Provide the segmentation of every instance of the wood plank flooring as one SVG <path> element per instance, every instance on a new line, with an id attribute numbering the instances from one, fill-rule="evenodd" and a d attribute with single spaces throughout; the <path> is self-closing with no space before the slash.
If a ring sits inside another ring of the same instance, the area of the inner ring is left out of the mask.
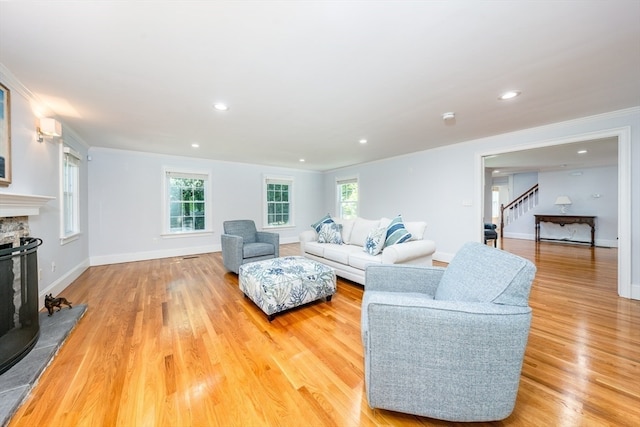
<path id="1" fill-rule="evenodd" d="M 359 324 L 362 286 L 340 279 L 332 302 L 319 302 L 279 315 L 270 324 L 263 313 L 239 291 L 237 276 L 223 269 L 220 252 L 191 257 L 163 259 L 90 268 L 62 294 L 71 301 L 90 305 L 87 312 L 26 401 L 13 418 L 9 426 L 440 426 L 456 424 L 369 408 L 364 393 L 362 349 Z M 637 426 L 640 421 L 640 302 L 619 298 L 616 291 L 617 249 L 504 239 L 503 248 L 532 260 L 539 267 L 529 302 L 533 309 L 533 321 L 514 413 L 504 421 L 477 425 L 531 426 L 570 426 L 593 425 Z M 282 245 L 281 255 L 298 255 L 298 244 Z"/>

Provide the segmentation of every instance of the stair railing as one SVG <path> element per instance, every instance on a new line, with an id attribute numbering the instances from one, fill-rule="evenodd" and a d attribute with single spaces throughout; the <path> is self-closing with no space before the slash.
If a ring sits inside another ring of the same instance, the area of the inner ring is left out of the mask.
<path id="1" fill-rule="evenodd" d="M 502 239 L 505 225 L 509 225 L 533 208 L 538 205 L 539 201 L 538 196 L 538 184 L 535 185 L 523 193 L 505 206 L 504 204 L 501 204 L 500 211 L 500 238 Z"/>

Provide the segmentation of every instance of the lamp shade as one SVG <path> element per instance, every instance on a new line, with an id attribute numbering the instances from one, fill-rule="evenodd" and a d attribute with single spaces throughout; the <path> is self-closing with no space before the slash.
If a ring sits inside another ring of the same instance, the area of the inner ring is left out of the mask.
<path id="1" fill-rule="evenodd" d="M 42 134 L 47 136 L 58 137 L 62 135 L 61 123 L 56 120 L 52 118 L 41 118 L 39 121 L 40 127 L 39 129 Z"/>
<path id="2" fill-rule="evenodd" d="M 563 196 L 558 196 L 555 202 L 555 205 L 571 205 L 572 203 L 571 199 L 567 196 L 565 195 L 561 195 Z"/>

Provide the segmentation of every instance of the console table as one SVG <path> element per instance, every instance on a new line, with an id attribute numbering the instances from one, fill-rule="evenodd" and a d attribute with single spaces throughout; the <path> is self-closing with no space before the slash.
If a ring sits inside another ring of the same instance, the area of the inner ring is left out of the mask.
<path id="1" fill-rule="evenodd" d="M 568 224 L 588 224 L 591 228 L 591 247 L 595 246 L 595 216 L 562 215 L 535 215 L 535 241 L 540 242 L 540 222 L 548 222 L 558 224 L 561 226 Z"/>

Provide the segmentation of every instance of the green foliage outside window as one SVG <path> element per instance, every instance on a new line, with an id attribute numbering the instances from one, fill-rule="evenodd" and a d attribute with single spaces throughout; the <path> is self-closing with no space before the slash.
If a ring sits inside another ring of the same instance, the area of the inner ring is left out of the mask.
<path id="1" fill-rule="evenodd" d="M 347 219 L 356 218 L 358 214 L 358 182 L 349 182 L 351 183 L 338 184 L 339 198 L 340 218 Z"/>
<path id="2" fill-rule="evenodd" d="M 201 230 L 205 230 L 205 204 L 204 183 L 204 179 L 172 178 L 169 183 L 170 211 L 170 231 L 175 232 Z"/>
<path id="3" fill-rule="evenodd" d="M 267 183 L 267 223 L 271 226 L 279 226 L 289 224 L 290 218 L 290 186 L 286 184 Z"/>

